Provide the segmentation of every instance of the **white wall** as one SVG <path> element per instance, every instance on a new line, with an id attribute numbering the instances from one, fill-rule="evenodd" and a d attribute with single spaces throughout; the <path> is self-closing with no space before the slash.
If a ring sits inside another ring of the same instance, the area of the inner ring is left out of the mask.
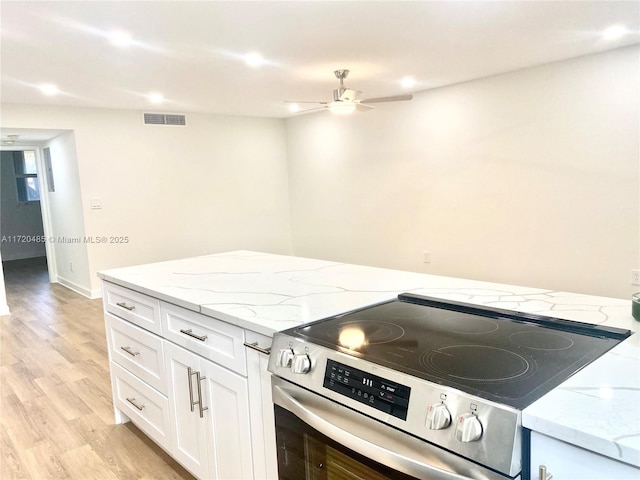
<path id="1" fill-rule="evenodd" d="M 87 296 L 92 296 L 92 271 L 89 262 L 87 245 L 74 240 L 83 239 L 86 235 L 85 221 L 82 203 L 81 187 L 75 141 L 75 137 L 73 131 L 68 131 L 47 142 L 45 146 L 50 148 L 51 161 L 55 190 L 51 192 L 44 188 L 49 208 L 49 214 L 52 219 L 50 244 L 53 248 L 55 260 L 57 281 Z M 46 182 L 45 175 L 41 174 L 41 181 Z"/>
<path id="2" fill-rule="evenodd" d="M 341 118 L 325 112 L 287 120 L 288 149 L 294 251 L 300 255 L 461 277 L 626 298 L 638 287 L 630 287 L 630 269 L 640 268 L 639 51 L 636 46 L 419 93 L 411 102 L 380 105 L 376 110 Z M 432 263 L 422 264 L 422 251 L 431 251 Z"/>
<path id="3" fill-rule="evenodd" d="M 32 238 L 42 238 L 43 234 L 42 216 L 39 202 L 18 202 L 14 161 L 14 155 L 21 152 L 1 151 L 0 178 L 1 182 L 0 191 L 0 230 L 2 257 L 5 261 L 45 256 L 45 244 Z"/>
<path id="4" fill-rule="evenodd" d="M 189 114 L 187 128 L 142 126 L 140 111 L 2 105 L 2 127 L 64 129 L 74 132 L 64 139 L 66 155 L 76 155 L 78 185 L 67 201 L 73 212 L 70 229 L 92 237 L 128 237 L 128 244 L 76 246 L 61 258 L 59 276 L 75 281 L 94 295 L 99 290 L 95 273 L 102 269 L 243 248 L 278 253 L 294 253 L 300 255 L 446 275 L 627 298 L 637 287 L 630 287 L 630 269 L 640 268 L 639 47 L 632 47 L 420 93 L 412 102 L 380 105 L 376 110 L 344 118 L 322 113 L 283 120 Z M 92 198 L 102 199 L 102 210 L 90 210 Z M 422 264 L 422 251 L 431 251 L 432 263 Z M 70 261 L 81 269 L 74 278 L 68 270 Z"/>
<path id="5" fill-rule="evenodd" d="M 72 129 L 77 161 L 77 173 L 80 187 L 75 207 L 82 210 L 83 226 L 76 219 L 72 230 L 94 238 L 128 237 L 127 243 L 87 244 L 88 279 L 83 286 L 98 295 L 99 283 L 95 273 L 99 270 L 242 248 L 278 253 L 292 253 L 289 208 L 284 120 L 188 114 L 187 127 L 143 126 L 141 112 L 104 109 L 65 108 L 6 104 L 2 106 L 2 125 L 6 128 Z M 69 262 L 84 262 L 78 251 L 60 260 L 59 276 L 70 276 Z M 62 192 L 56 165 L 56 153 L 52 142 L 51 153 L 57 193 Z M 90 200 L 100 198 L 104 208 L 97 210 L 90 209 Z"/>

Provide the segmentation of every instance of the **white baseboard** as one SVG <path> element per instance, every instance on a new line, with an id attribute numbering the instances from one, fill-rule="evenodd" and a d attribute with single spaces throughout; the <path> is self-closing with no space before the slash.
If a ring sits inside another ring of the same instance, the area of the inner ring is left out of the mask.
<path id="1" fill-rule="evenodd" d="M 91 299 L 100 298 L 95 296 L 95 292 L 88 288 L 86 288 L 60 276 L 57 276 L 57 282 L 69 289 L 74 291 L 79 294 Z"/>
<path id="2" fill-rule="evenodd" d="M 10 315 L 10 310 L 7 304 L 4 304 L 0 305 L 0 316 Z"/>
<path id="3" fill-rule="evenodd" d="M 97 299 L 102 298 L 102 289 L 94 289 L 96 290 L 91 290 L 91 296 L 88 298 L 93 299 Z"/>

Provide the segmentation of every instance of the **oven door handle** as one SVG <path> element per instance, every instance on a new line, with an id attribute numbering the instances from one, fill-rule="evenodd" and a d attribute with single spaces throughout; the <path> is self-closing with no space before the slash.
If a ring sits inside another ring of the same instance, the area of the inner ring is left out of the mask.
<path id="1" fill-rule="evenodd" d="M 276 377 L 272 377 L 274 403 L 286 409 L 315 430 L 346 447 L 352 450 L 398 471 L 420 478 L 428 478 L 432 480 L 504 480 L 505 477 L 452 454 L 444 460 L 439 454 L 437 460 L 430 450 L 438 448 L 431 445 L 364 416 L 350 426 L 346 426 L 348 420 L 344 414 L 359 415 L 320 396 L 286 383 Z M 447 466 L 447 471 L 425 462 L 430 458 L 440 466 Z M 293 396 L 304 398 L 305 405 Z M 339 413 L 331 412 L 330 409 L 340 409 Z M 350 432 L 358 428 L 358 435 Z"/>

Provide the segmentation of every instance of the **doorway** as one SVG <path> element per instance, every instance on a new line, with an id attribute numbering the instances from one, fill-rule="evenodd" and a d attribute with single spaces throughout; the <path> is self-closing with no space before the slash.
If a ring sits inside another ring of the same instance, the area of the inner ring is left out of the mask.
<path id="1" fill-rule="evenodd" d="M 23 130 L 3 129 L 0 150 L 0 241 L 0 261 L 5 268 L 0 269 L 0 314 L 8 314 L 11 306 L 6 304 L 5 275 L 14 273 L 22 268 L 32 270 L 36 265 L 51 283 L 57 282 L 57 278 L 54 245 L 46 240 L 51 236 L 53 220 L 49 212 L 48 195 L 54 187 L 45 157 L 49 153 L 45 143 L 66 131 L 60 130 Z"/>
<path id="2" fill-rule="evenodd" d="M 41 205 L 39 178 L 36 159 L 37 153 L 36 149 L 24 149 L 26 150 L 4 151 L 0 152 L 0 233 L 2 257 L 4 262 L 41 257 L 46 257 L 45 239 Z"/>

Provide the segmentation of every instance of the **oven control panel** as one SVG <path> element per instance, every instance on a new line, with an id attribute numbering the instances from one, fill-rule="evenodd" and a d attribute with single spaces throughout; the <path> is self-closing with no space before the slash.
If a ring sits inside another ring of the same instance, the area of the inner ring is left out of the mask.
<path id="1" fill-rule="evenodd" d="M 323 387 L 324 387 L 402 420 L 406 420 L 408 410 L 411 388 L 406 386 L 343 364 L 327 358 Z"/>

